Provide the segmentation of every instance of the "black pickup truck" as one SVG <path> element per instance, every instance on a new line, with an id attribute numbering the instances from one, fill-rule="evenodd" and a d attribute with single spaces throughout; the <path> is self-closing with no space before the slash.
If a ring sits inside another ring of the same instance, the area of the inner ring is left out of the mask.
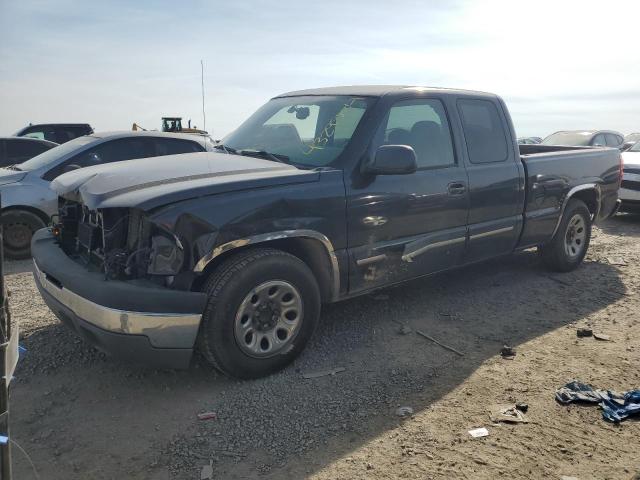
<path id="1" fill-rule="evenodd" d="M 166 366 L 187 366 L 196 347 L 221 372 L 241 378 L 261 377 L 288 364 L 306 345 L 318 322 L 322 302 L 334 302 L 404 281 L 537 246 L 543 262 L 557 271 L 569 271 L 580 265 L 588 248 L 592 224 L 615 213 L 621 176 L 620 152 L 616 149 L 519 145 L 505 103 L 495 95 L 471 91 L 401 86 L 367 86 L 318 89 L 284 94 L 272 99 L 218 145 L 218 152 L 185 154 L 178 161 L 146 159 L 82 169 L 58 177 L 52 185 L 60 197 L 59 215 L 51 228 L 38 231 L 32 241 L 36 282 L 46 302 L 59 318 L 99 348 L 125 358 Z"/>

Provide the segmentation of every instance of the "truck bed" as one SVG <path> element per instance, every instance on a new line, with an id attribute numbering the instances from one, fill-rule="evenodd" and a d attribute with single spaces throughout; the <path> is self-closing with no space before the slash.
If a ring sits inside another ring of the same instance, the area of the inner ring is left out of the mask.
<path id="1" fill-rule="evenodd" d="M 615 210 L 620 176 L 620 153 L 617 149 L 598 147 L 579 147 L 536 145 L 520 145 L 520 152 L 526 175 L 526 194 L 524 214 L 524 226 L 519 245 L 520 249 L 545 243 L 550 240 L 555 232 L 568 197 L 572 196 L 585 202 L 592 212 L 595 223 L 608 216 Z"/>

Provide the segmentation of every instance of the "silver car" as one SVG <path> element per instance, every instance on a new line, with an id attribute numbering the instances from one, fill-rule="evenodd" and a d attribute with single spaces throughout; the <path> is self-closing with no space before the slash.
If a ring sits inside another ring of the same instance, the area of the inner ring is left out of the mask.
<path id="1" fill-rule="evenodd" d="M 623 177 L 621 187 L 619 191 L 619 197 L 622 202 L 620 209 L 622 211 L 632 212 L 636 213 L 640 212 L 640 141 L 633 145 L 630 149 L 622 153 L 623 167 Z"/>
<path id="2" fill-rule="evenodd" d="M 4 246 L 7 257 L 17 259 L 30 257 L 30 242 L 33 233 L 49 224 L 51 216 L 57 213 L 57 194 L 49 188 L 51 181 L 63 173 L 80 168 L 107 163 L 127 160 L 210 150 L 214 144 L 206 137 L 184 134 L 175 134 L 156 132 L 103 132 L 77 138 L 45 152 L 19 165 L 13 165 L 0 169 L 0 191 L 2 206 L 1 220 L 4 226 Z"/>

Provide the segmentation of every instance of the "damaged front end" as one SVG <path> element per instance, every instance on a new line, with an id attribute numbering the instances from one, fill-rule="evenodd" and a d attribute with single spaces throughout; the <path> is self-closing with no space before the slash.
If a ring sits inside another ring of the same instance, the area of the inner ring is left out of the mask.
<path id="1" fill-rule="evenodd" d="M 86 265 L 89 270 L 103 272 L 106 280 L 122 280 L 145 279 L 166 287 L 177 287 L 176 282 L 191 274 L 181 275 L 188 256 L 179 238 L 166 228 L 150 220 L 143 210 L 132 208 L 107 208 L 92 210 L 79 202 L 60 198 L 58 219 L 52 230 L 60 246 L 69 257 Z"/>

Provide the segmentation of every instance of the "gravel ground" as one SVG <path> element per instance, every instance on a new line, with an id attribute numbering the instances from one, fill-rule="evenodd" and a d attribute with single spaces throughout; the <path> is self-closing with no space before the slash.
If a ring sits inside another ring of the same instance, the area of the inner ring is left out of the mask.
<path id="1" fill-rule="evenodd" d="M 29 351 L 19 364 L 12 390 L 12 437 L 28 451 L 43 479 L 199 479 L 202 467 L 212 462 L 213 478 L 238 479 L 476 478 L 593 478 L 630 479 L 640 471 L 640 422 L 630 420 L 618 426 L 603 422 L 597 407 L 559 406 L 552 397 L 556 388 L 575 378 L 602 388 L 621 390 L 640 387 L 639 292 L 640 217 L 618 216 L 596 229 L 586 264 L 570 274 L 551 274 L 543 269 L 533 251 L 459 270 L 324 308 L 320 329 L 302 356 L 285 371 L 262 380 L 240 382 L 222 377 L 197 358 L 187 371 L 150 370 L 119 363 L 94 350 L 60 325 L 41 300 L 33 283 L 30 262 L 7 262 L 12 314 L 20 320 L 22 341 Z M 491 424 L 487 412 L 490 405 L 517 401 L 528 403 L 530 424 Z M 576 327 L 588 326 L 611 337 L 612 342 L 576 338 Z M 14 449 L 16 479 L 35 478 L 26 460 Z M 462 357 L 416 334 L 417 329 L 464 353 Z M 472 439 L 466 431 L 479 425 L 489 428 L 489 437 Z M 517 348 L 513 361 L 498 356 L 503 343 Z M 345 371 L 307 380 L 302 374 L 339 368 Z M 414 413 L 402 419 L 394 413 L 399 406 L 410 406 Z M 198 420 L 197 413 L 216 412 L 216 419 Z"/>

